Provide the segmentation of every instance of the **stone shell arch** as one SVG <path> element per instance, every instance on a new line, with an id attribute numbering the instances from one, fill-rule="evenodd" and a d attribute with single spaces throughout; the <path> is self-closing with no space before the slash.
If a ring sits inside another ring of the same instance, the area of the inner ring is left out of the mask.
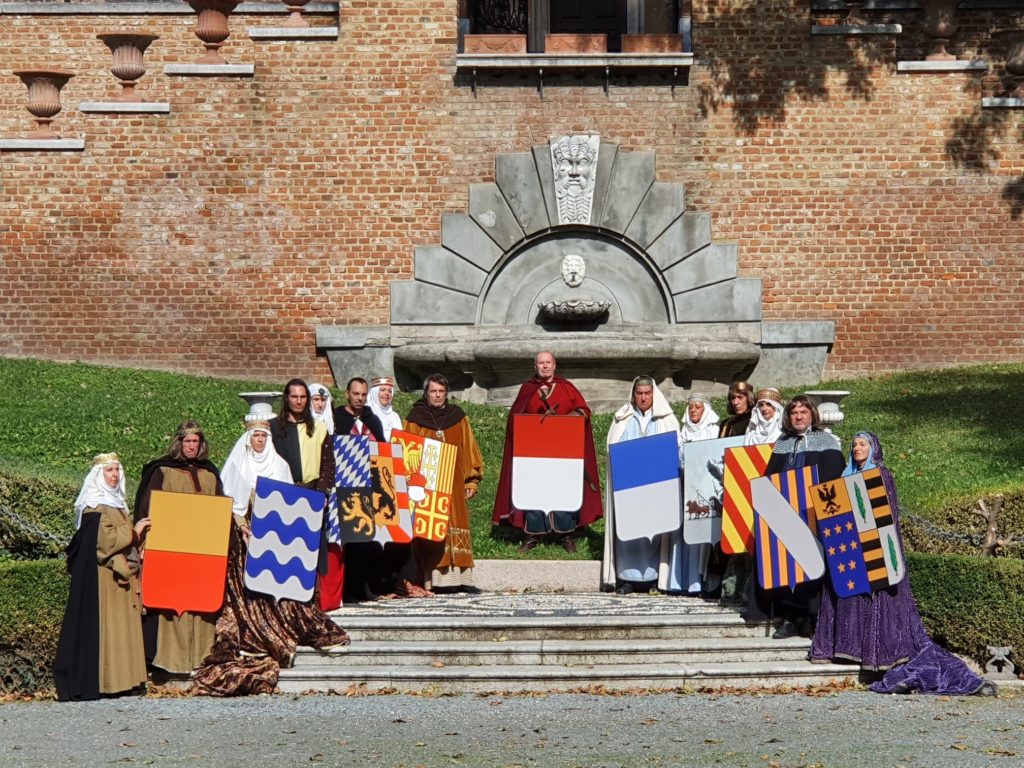
<path id="1" fill-rule="evenodd" d="M 402 390 L 418 389 L 425 375 L 439 371 L 449 377 L 454 392 L 469 400 L 507 405 L 530 370 L 536 350 L 548 349 L 557 354 L 560 372 L 574 379 L 595 409 L 615 409 L 637 373 L 653 375 L 666 396 L 676 401 L 695 388 L 710 392 L 737 378 L 782 387 L 818 382 L 834 335 L 834 323 L 812 321 L 762 322 L 761 279 L 738 276 L 737 245 L 713 241 L 710 214 L 686 210 L 685 190 L 679 182 L 657 182 L 654 153 L 624 150 L 593 135 L 573 136 L 577 145 L 598 142 L 586 206 L 574 199 L 570 217 L 565 216 L 565 178 L 560 178 L 562 208 L 557 197 L 552 144 L 496 156 L 494 181 L 471 184 L 466 212 L 442 214 L 440 243 L 415 247 L 413 280 L 391 281 L 391 324 L 384 326 L 325 326 L 317 330 L 318 346 L 328 354 L 337 381 L 355 375 L 394 373 Z M 567 252 L 582 256 L 586 270 L 581 282 L 562 278 L 561 262 Z M 575 311 L 576 298 L 608 304 L 606 313 L 581 321 Z M 540 317 L 539 303 L 569 306 L 572 312 Z"/>

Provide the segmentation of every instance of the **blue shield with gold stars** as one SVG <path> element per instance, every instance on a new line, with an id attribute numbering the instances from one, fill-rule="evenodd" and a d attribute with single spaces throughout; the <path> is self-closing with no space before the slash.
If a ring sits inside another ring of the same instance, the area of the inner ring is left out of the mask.
<path id="1" fill-rule="evenodd" d="M 810 490 L 819 522 L 818 531 L 835 593 L 839 597 L 866 594 L 892 586 L 904 578 L 906 568 L 889 501 L 879 469 L 870 470 L 813 486 Z"/>

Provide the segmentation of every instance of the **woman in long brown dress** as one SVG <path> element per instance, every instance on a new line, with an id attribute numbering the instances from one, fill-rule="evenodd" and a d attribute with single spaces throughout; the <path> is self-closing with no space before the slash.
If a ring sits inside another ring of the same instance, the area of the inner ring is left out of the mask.
<path id="1" fill-rule="evenodd" d="M 116 452 L 97 455 L 76 501 L 77 531 L 68 549 L 68 568 L 72 576 L 72 583 L 58 646 L 54 674 L 59 700 L 86 700 L 128 691 L 145 685 L 147 676 L 142 634 L 138 542 L 149 527 L 149 519 L 142 519 L 133 526 L 127 507 L 123 470 Z"/>
<path id="2" fill-rule="evenodd" d="M 209 446 L 202 429 L 196 422 L 190 420 L 180 424 L 166 456 L 158 458 L 144 466 L 135 502 L 135 520 L 148 517 L 151 495 L 154 490 L 199 495 L 223 496 L 223 488 L 217 468 L 208 460 Z M 179 615 L 172 611 L 152 611 L 147 609 L 144 627 L 147 659 L 156 667 L 175 674 L 189 674 L 198 666 L 212 647 L 217 614 L 185 612 Z M 146 556 L 143 552 L 143 569 Z"/>
<path id="3" fill-rule="evenodd" d="M 257 478 L 261 476 L 291 483 L 291 475 L 286 462 L 277 453 L 273 443 L 269 422 L 259 414 L 251 412 L 246 418 L 246 432 L 240 437 L 223 468 L 224 491 L 234 499 L 235 514 L 231 533 L 225 602 L 216 624 L 214 646 L 193 675 L 193 690 L 200 694 L 226 696 L 274 692 L 281 668 L 291 667 L 298 645 L 311 646 L 329 654 L 349 643 L 348 635 L 314 604 L 287 599 L 276 601 L 272 597 L 248 591 L 243 583 L 253 499 Z"/>
<path id="4" fill-rule="evenodd" d="M 405 431 L 453 444 L 458 447 L 456 468 L 452 489 L 452 503 L 447 536 L 443 542 L 432 542 L 421 539 L 414 539 L 414 552 L 424 587 L 428 589 L 472 589 L 473 557 L 468 502 L 476 493 L 483 474 L 482 456 L 468 420 L 462 409 L 448 401 L 449 382 L 442 374 L 432 374 L 425 380 L 423 397 L 414 404 L 405 421 Z"/>

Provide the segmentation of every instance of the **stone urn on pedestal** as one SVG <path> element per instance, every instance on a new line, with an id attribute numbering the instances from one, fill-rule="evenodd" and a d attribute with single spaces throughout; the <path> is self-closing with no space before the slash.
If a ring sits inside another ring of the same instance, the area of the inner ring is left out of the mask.
<path id="1" fill-rule="evenodd" d="M 308 28 L 310 24 L 302 17 L 302 12 L 304 8 L 311 0 L 282 0 L 290 13 L 289 17 L 282 26 L 292 28 Z"/>
<path id="2" fill-rule="evenodd" d="M 1006 68 L 1008 73 L 1018 78 L 1016 88 L 1009 93 L 1008 97 L 1024 99 L 1024 27 L 1015 27 L 1011 28 L 1000 28 L 992 31 L 992 37 L 1002 44 L 1007 51 Z"/>
<path id="3" fill-rule="evenodd" d="M 69 80 L 74 77 L 73 73 L 62 70 L 23 70 L 13 72 L 28 87 L 28 98 L 26 107 L 36 120 L 36 129 L 26 135 L 29 139 L 59 139 L 60 137 L 50 126 L 52 120 L 61 110 L 60 91 Z"/>
<path id="4" fill-rule="evenodd" d="M 256 404 L 262 404 L 272 409 L 277 399 L 281 397 L 281 392 L 265 391 L 260 392 L 242 392 L 238 394 L 246 403 L 251 411 Z"/>
<path id="5" fill-rule="evenodd" d="M 227 63 L 219 53 L 219 49 L 230 34 L 228 23 L 228 17 L 239 4 L 240 0 L 188 0 L 188 4 L 198 13 L 198 21 L 194 29 L 194 33 L 203 43 L 207 50 L 206 54 L 198 60 L 198 64 L 222 65 Z"/>
<path id="6" fill-rule="evenodd" d="M 152 42 L 160 38 L 156 35 L 137 33 L 104 33 L 96 36 L 112 51 L 113 63 L 110 71 L 120 82 L 123 90 L 111 100 L 119 102 L 139 102 L 134 89 L 137 81 L 147 72 L 143 62 L 144 52 Z"/>
<path id="7" fill-rule="evenodd" d="M 956 12 L 958 0 L 920 0 L 921 7 L 924 11 L 924 30 L 927 37 L 931 39 L 931 50 L 925 57 L 927 61 L 956 61 L 956 56 L 947 50 L 953 36 L 957 32 Z"/>
<path id="8" fill-rule="evenodd" d="M 833 427 L 837 427 L 845 420 L 845 415 L 841 409 L 841 401 L 851 392 L 840 390 L 828 391 L 822 390 L 820 391 L 808 391 L 803 393 L 816 405 L 823 429 L 831 433 Z"/>

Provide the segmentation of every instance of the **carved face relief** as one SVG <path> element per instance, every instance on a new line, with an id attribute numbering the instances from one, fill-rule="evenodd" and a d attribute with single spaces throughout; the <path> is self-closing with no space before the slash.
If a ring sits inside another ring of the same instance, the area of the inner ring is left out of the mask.
<path id="1" fill-rule="evenodd" d="M 563 259 L 561 263 L 561 274 L 564 281 L 568 286 L 574 288 L 579 287 L 585 278 L 586 270 L 584 259 L 580 255 L 572 254 L 567 254 Z"/>
<path id="2" fill-rule="evenodd" d="M 599 135 L 571 135 L 552 140 L 550 145 L 559 224 L 589 224 L 591 218 L 599 145 Z"/>

